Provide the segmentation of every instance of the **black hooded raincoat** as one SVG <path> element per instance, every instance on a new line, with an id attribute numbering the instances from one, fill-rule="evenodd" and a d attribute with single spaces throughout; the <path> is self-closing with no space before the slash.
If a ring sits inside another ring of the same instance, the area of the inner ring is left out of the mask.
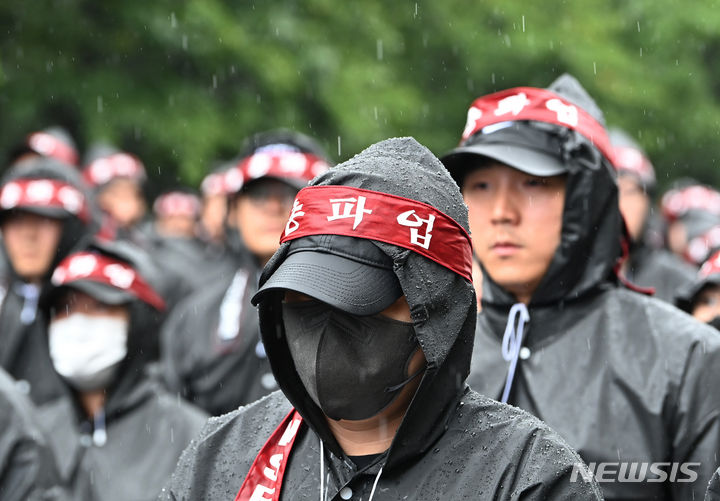
<path id="1" fill-rule="evenodd" d="M 528 306 L 530 320 L 524 327 L 523 344 L 508 402 L 530 412 L 559 432 L 580 454 L 589 467 L 605 479 L 600 485 L 606 499 L 690 500 L 703 498 L 709 479 L 720 462 L 720 392 L 716 391 L 720 375 L 720 335 L 669 304 L 619 286 L 613 270 L 621 253 L 622 224 L 613 172 L 606 159 L 580 135 L 568 131 L 566 146 L 568 171 L 561 242 L 547 271 Z M 469 384 L 474 390 L 494 398 L 501 397 L 509 368 L 500 351 L 514 297 L 484 274 L 482 311 L 479 315 Z M 663 476 L 650 473 L 651 462 L 671 476 L 673 462 L 683 464 L 697 474 L 676 475 L 676 482 L 658 481 Z M 572 100 L 587 110 L 597 109 L 588 96 L 571 82 L 567 90 Z M 633 467 L 637 470 L 636 481 L 617 480 Z"/>
<path id="2" fill-rule="evenodd" d="M 16 164 L 3 178 L 2 186 L 13 180 L 39 178 L 59 180 L 68 183 L 83 192 L 90 206 L 93 220 L 88 224 L 69 214 L 63 218 L 63 229 L 56 256 L 47 273 L 45 283 L 36 289 L 24 283 L 12 268 L 3 245 L 1 259 L 6 262 L 0 268 L 0 365 L 16 380 L 21 391 L 28 393 L 33 401 L 39 405 L 64 394 L 64 386 L 52 366 L 49 356 L 45 317 L 38 307 L 49 284 L 49 278 L 56 265 L 73 250 L 87 245 L 98 227 L 97 215 L 87 190 L 77 170 L 73 167 L 49 158 L 36 157 Z"/>
<path id="3" fill-rule="evenodd" d="M 32 501 L 64 499 L 65 494 L 60 488 L 60 481 L 57 473 L 53 455 L 36 422 L 37 417 L 34 408 L 27 398 L 15 388 L 15 383 L 6 372 L 0 369 L 0 442 L 0 499 L 7 501 Z"/>
<path id="4" fill-rule="evenodd" d="M 262 301 L 260 308 L 261 330 L 272 368 L 282 390 L 226 416 L 211 419 L 199 438 L 184 453 L 162 498 L 178 500 L 205 499 L 234 499 L 260 448 L 293 405 L 304 418 L 285 472 L 280 500 L 314 499 L 367 499 L 376 480 L 375 500 L 498 499 L 600 499 L 596 485 L 569 481 L 574 467 L 584 469 L 577 455 L 547 426 L 523 412 L 474 393 L 464 383 L 470 364 L 476 312 L 475 294 L 471 284 L 461 276 L 410 250 L 372 241 L 394 261 L 394 269 L 409 304 L 417 338 L 428 362 L 422 381 L 389 450 L 364 467 L 359 469 L 343 452 L 328 427 L 324 416 L 305 390 L 294 367 L 284 335 L 279 300 Z M 389 193 L 431 204 L 467 228 L 467 214 L 459 191 L 435 157 L 412 139 L 393 139 L 381 142 L 315 179 L 310 185 L 343 185 Z M 262 284 L 284 260 L 289 246 L 284 243 L 264 270 Z M 320 494 L 320 439 L 324 445 L 324 470 L 326 493 Z"/>
<path id="5" fill-rule="evenodd" d="M 145 371 L 155 343 L 155 336 L 161 316 L 158 311 L 138 299 L 129 303 L 130 315 L 127 354 L 118 369 L 116 379 L 107 389 L 102 419 L 89 419 L 69 386 L 67 388 L 72 397 L 59 398 L 39 407 L 39 420 L 50 440 L 62 481 L 72 489 L 73 499 L 88 501 L 141 501 L 155 499 L 172 471 L 182 451 L 207 421 L 207 415 L 199 409 L 173 396 L 162 386 L 148 377 Z M 145 255 L 131 253 L 124 242 L 103 245 L 105 250 L 113 249 L 147 278 L 154 275 L 138 265 L 138 260 Z"/>

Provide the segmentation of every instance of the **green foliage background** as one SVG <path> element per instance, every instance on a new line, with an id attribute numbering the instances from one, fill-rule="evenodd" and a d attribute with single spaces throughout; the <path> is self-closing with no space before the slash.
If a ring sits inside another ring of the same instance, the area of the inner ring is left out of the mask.
<path id="1" fill-rule="evenodd" d="M 317 0 L 254 3 L 224 0 L 89 1 L 85 0 L 5 0 L 0 3 L 0 153 L 4 153 L 30 131 L 56 123 L 69 127 L 82 147 L 103 139 L 140 155 L 148 167 L 156 186 L 178 181 L 197 185 L 214 160 L 233 157 L 247 134 L 284 125 L 319 138 L 338 162 L 376 141 L 396 135 L 413 135 L 439 155 L 457 144 L 469 103 L 479 95 L 517 85 L 545 86 L 564 70 L 576 75 L 603 108 L 609 123 L 626 128 L 649 151 L 662 183 L 687 174 L 720 186 L 717 164 L 720 154 L 720 9 L 717 1 L 603 0 L 525 2 L 405 1 L 364 0 L 360 2 Z"/>

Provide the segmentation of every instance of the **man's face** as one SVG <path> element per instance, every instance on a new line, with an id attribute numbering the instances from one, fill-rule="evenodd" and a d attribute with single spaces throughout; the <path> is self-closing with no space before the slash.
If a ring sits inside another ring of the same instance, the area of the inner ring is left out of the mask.
<path id="1" fill-rule="evenodd" d="M 641 235 L 642 230 L 646 220 L 650 206 L 650 199 L 642 187 L 632 175 L 621 175 L 618 177 L 619 199 L 619 207 L 631 237 L 633 241 L 637 241 Z"/>
<path id="2" fill-rule="evenodd" d="M 475 170 L 466 176 L 462 188 L 463 195 L 469 210 L 469 221 L 475 254 L 493 280 L 506 290 L 514 294 L 520 302 L 528 302 L 546 272 L 560 242 L 565 193 L 565 176 L 540 177 L 527 174 L 503 164 L 492 163 Z"/>
<path id="3" fill-rule="evenodd" d="M 235 199 L 229 219 L 240 230 L 244 242 L 248 249 L 263 262 L 267 261 L 279 247 L 279 239 L 285 227 L 297 190 L 282 182 L 271 179 L 261 179 L 253 182 Z"/>
<path id="4" fill-rule="evenodd" d="M 6 216 L 2 224 L 2 231 L 5 248 L 13 268 L 20 277 L 29 282 L 36 282 L 41 280 L 49 271 L 56 254 L 62 232 L 63 225 L 61 220 L 38 215 L 22 211 L 17 211 Z"/>
<path id="5" fill-rule="evenodd" d="M 222 194 L 208 196 L 204 198 L 201 216 L 201 222 L 207 233 L 213 241 L 222 241 L 224 234 L 224 222 L 227 211 L 227 197 Z"/>
<path id="6" fill-rule="evenodd" d="M 126 228 L 130 227 L 141 220 L 145 214 L 146 206 L 141 189 L 137 182 L 128 178 L 117 178 L 102 188 L 97 197 L 97 201 L 101 209 L 109 214 L 114 221 L 122 228 Z"/>

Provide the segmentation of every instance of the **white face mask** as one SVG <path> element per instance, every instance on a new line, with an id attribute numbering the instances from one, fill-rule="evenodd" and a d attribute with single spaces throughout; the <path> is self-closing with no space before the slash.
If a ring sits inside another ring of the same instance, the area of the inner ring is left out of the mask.
<path id="1" fill-rule="evenodd" d="M 127 354 L 128 321 L 122 318 L 102 316 L 93 316 L 74 312 L 68 317 L 50 322 L 49 330 L 49 346 L 51 358 L 56 371 L 76 389 L 82 391 L 87 391 L 105 388 L 113 381 L 118 367 Z"/>

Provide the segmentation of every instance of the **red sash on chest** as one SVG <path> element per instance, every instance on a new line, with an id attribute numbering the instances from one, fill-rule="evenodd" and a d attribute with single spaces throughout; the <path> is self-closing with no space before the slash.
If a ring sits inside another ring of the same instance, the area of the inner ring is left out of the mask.
<path id="1" fill-rule="evenodd" d="M 263 446 L 254 461 L 234 501 L 278 501 L 280 497 L 280 492 L 282 485 L 282 481 L 289 456 L 298 431 L 302 422 L 302 417 L 294 408 L 283 420 Z"/>

